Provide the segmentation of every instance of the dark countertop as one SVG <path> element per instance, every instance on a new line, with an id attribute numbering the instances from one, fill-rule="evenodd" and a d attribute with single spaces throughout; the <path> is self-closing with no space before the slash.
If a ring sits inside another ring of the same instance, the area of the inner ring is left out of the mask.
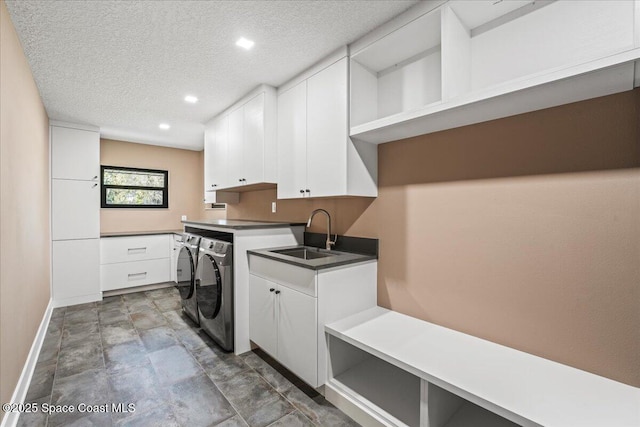
<path id="1" fill-rule="evenodd" d="M 372 255 L 346 252 L 331 250 L 333 251 L 320 250 L 320 252 L 333 254 L 332 256 L 307 260 L 283 254 L 276 253 L 271 251 L 278 250 L 282 250 L 298 248 L 302 246 L 287 246 L 285 247 L 270 248 L 258 250 L 247 250 L 248 254 L 262 257 L 313 270 L 318 270 L 325 269 L 364 262 L 368 261 L 377 260 L 377 255 Z M 317 251 L 317 248 L 312 249 Z"/>
<path id="2" fill-rule="evenodd" d="M 115 232 L 111 232 L 101 233 L 100 236 L 101 238 L 116 237 L 120 237 L 143 236 L 151 235 L 170 234 L 182 234 L 184 230 L 155 230 L 151 231 L 135 231 Z"/>
<path id="3" fill-rule="evenodd" d="M 181 221 L 185 225 L 194 227 L 203 226 L 223 228 L 234 230 L 258 229 L 269 228 L 279 228 L 295 226 L 304 226 L 306 223 L 278 222 L 259 221 L 237 220 L 231 220 L 220 219 L 216 220 L 191 220 Z"/>

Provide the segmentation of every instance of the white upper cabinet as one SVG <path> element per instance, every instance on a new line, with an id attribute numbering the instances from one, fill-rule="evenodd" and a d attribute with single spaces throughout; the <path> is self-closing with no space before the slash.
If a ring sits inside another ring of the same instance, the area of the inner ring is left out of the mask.
<path id="1" fill-rule="evenodd" d="M 348 72 L 349 64 L 346 49 L 342 49 L 280 88 L 278 95 L 278 198 L 354 196 L 377 197 L 377 149 L 351 140 L 348 135 Z"/>
<path id="2" fill-rule="evenodd" d="M 277 194 L 280 199 L 302 197 L 306 188 L 307 176 L 307 161 L 306 126 L 307 120 L 306 97 L 307 82 L 304 81 L 278 96 L 278 181 Z"/>
<path id="3" fill-rule="evenodd" d="M 238 108 L 228 114 L 228 121 L 229 125 L 228 132 L 228 182 L 228 186 L 234 186 L 243 185 L 243 176 L 245 171 L 244 164 L 243 136 L 244 132 L 244 119 L 243 108 Z"/>
<path id="4" fill-rule="evenodd" d="M 208 123 L 205 128 L 205 202 L 208 198 L 206 192 L 225 190 L 240 191 L 254 189 L 265 184 L 275 184 L 277 167 L 276 147 L 277 105 L 275 89 L 269 86 L 262 85 Z"/>
<path id="5" fill-rule="evenodd" d="M 310 197 L 320 197 L 347 194 L 347 164 L 346 147 L 348 143 L 348 98 L 347 82 L 348 78 L 348 58 L 344 58 L 309 78 L 307 82 L 307 184 L 305 188 L 311 190 Z"/>
<path id="6" fill-rule="evenodd" d="M 242 149 L 244 161 L 242 165 L 242 177 L 244 184 L 250 184 L 262 182 L 265 175 L 265 132 L 264 128 L 265 94 L 261 93 L 246 103 L 243 107 L 243 140 Z"/>
<path id="7" fill-rule="evenodd" d="M 452 0 L 434 9 L 432 1 L 422 3 L 351 45 L 351 138 L 374 143 L 381 143 L 605 95 L 632 89 L 634 81 L 634 61 L 640 57 L 639 35 L 634 17 L 640 13 L 635 1 L 593 0 L 560 0 L 548 2 L 475 0 L 471 1 Z"/>
<path id="8" fill-rule="evenodd" d="M 100 167 L 100 141 L 99 132 L 95 131 L 52 125 L 51 130 L 52 158 L 52 179 L 91 180 L 99 181 Z"/>

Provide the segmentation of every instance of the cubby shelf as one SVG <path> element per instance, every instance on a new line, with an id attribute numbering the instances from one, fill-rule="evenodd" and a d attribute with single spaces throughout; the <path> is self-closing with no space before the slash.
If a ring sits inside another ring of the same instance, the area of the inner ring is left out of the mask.
<path id="1" fill-rule="evenodd" d="M 329 342 L 328 378 L 325 388 L 327 398 L 356 419 L 363 414 L 383 425 L 394 426 L 465 427 L 475 426 L 606 426 L 640 426 L 640 389 L 571 367 L 385 309 L 377 307 L 325 326 Z M 359 408 L 354 416 L 353 408 Z"/>
<path id="2" fill-rule="evenodd" d="M 351 51 L 351 138 L 377 144 L 597 97 L 632 89 L 634 85 L 634 62 L 640 58 L 637 23 L 640 9 L 634 1 L 570 1 L 536 2 L 526 1 L 496 2 L 480 0 L 476 1 L 450 1 L 408 22 L 357 51 Z"/>

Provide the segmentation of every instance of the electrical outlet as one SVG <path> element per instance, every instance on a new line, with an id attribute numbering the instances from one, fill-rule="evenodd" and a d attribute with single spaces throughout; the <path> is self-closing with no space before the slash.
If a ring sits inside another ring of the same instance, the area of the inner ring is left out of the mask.
<path id="1" fill-rule="evenodd" d="M 181 218 L 182 221 L 186 221 L 187 219 L 187 215 L 182 215 Z"/>
<path id="2" fill-rule="evenodd" d="M 274 202 L 276 201 L 272 202 L 271 209 L 272 213 L 276 213 L 276 202 Z"/>

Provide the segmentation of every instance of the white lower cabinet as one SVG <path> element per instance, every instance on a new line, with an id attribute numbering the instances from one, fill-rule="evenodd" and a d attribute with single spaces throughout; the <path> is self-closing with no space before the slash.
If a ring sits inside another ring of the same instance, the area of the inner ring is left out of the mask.
<path id="1" fill-rule="evenodd" d="M 249 283 L 249 330 L 250 340 L 311 386 L 318 387 L 326 382 L 326 343 L 323 325 L 376 305 L 376 282 L 377 262 L 373 261 L 320 270 L 313 270 L 250 254 L 249 261 L 250 276 Z"/>
<path id="2" fill-rule="evenodd" d="M 252 341 L 266 352 L 277 358 L 278 320 L 278 305 L 275 296 L 276 284 L 260 277 L 251 274 L 249 283 L 250 289 L 250 337 Z"/>
<path id="3" fill-rule="evenodd" d="M 317 325 L 317 298 L 312 297 L 284 286 L 280 286 L 278 297 L 279 310 L 278 323 L 278 353 L 281 363 L 294 372 L 309 384 L 318 384 L 317 355 L 317 339 L 316 335 Z"/>
<path id="4" fill-rule="evenodd" d="M 316 338 L 317 320 L 317 299 L 292 289 L 251 274 L 250 279 L 250 334 L 251 340 L 306 382 L 312 385 L 317 384 L 317 342 Z"/>
<path id="5" fill-rule="evenodd" d="M 109 237 L 100 239 L 100 285 L 102 291 L 109 291 L 171 281 L 172 275 L 172 252 L 173 238 L 171 234 L 162 234 L 163 235 L 115 237 Z"/>
<path id="6" fill-rule="evenodd" d="M 55 306 L 64 306 L 100 300 L 101 295 L 99 269 L 100 261 L 100 239 L 83 239 L 78 240 L 52 241 L 52 278 L 53 298 Z"/>

